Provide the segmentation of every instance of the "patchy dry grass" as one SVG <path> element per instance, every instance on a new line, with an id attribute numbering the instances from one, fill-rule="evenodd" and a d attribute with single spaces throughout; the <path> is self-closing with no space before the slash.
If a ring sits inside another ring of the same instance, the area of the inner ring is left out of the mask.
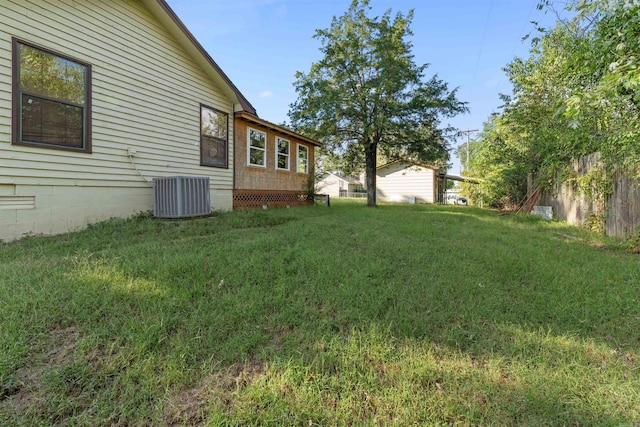
<path id="1" fill-rule="evenodd" d="M 0 247 L 0 425 L 295 425 L 632 425 L 640 423 L 640 310 L 640 262 L 622 245 L 560 224 L 462 207 L 382 205 L 375 210 L 344 200 L 331 206 L 227 213 L 186 221 L 161 221 L 146 217 L 104 222 L 79 233 L 47 238 L 29 238 Z"/>

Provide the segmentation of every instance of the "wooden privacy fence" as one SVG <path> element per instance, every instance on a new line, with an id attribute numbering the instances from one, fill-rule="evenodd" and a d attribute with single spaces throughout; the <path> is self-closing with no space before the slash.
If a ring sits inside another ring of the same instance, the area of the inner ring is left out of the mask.
<path id="1" fill-rule="evenodd" d="M 606 235 L 621 238 L 638 235 L 640 224 L 640 180 L 630 178 L 622 173 L 618 172 L 606 178 L 611 186 L 612 192 L 603 198 L 593 200 L 581 191 L 575 181 L 600 167 L 600 157 L 597 153 L 582 157 L 572 162 L 572 179 L 561 182 L 556 179 L 551 188 L 544 189 L 536 205 L 552 206 L 554 218 L 575 225 L 581 226 L 588 225 L 595 221 L 602 223 L 603 230 Z M 534 179 L 530 176 L 529 185 L 530 192 L 534 189 L 533 183 Z"/>
<path id="2" fill-rule="evenodd" d="M 314 204 L 314 197 L 307 192 L 301 191 L 249 190 L 234 190 L 233 195 L 233 209 L 270 207 L 279 207 L 297 205 L 310 205 Z"/>
<path id="3" fill-rule="evenodd" d="M 640 225 L 640 180 L 636 179 L 632 179 L 620 173 L 616 173 L 613 178 L 613 193 L 607 198 L 608 206 L 605 221 L 605 229 L 607 235 L 619 237 L 637 237 Z"/>

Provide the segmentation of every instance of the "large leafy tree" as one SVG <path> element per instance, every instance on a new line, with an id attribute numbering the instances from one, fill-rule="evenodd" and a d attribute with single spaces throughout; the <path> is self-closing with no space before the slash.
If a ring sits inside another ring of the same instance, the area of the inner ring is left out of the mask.
<path id="1" fill-rule="evenodd" d="M 585 146 L 586 128 L 572 126 L 569 119 L 561 114 L 560 103 L 567 98 L 567 88 L 585 84 L 585 76 L 576 71 L 572 55 L 582 42 L 579 32 L 574 26 L 560 25 L 549 32 L 532 46 L 530 57 L 526 59 L 516 58 L 506 66 L 505 71 L 513 86 L 513 97 L 502 97 L 505 102 L 503 114 L 491 118 L 480 137 L 479 142 L 471 159 L 472 175 L 485 178 L 481 184 L 484 202 L 496 206 L 521 202 L 526 194 L 528 172 L 542 172 L 541 179 L 553 176 L 566 165 L 571 158 L 588 150 Z"/>
<path id="2" fill-rule="evenodd" d="M 407 157 L 426 162 L 446 161 L 448 154 L 447 138 L 455 133 L 453 128 L 440 126 L 442 118 L 468 111 L 466 105 L 457 99 L 455 90 L 449 90 L 446 83 L 434 76 L 426 81 L 425 74 L 428 65 L 415 65 L 411 44 L 407 39 L 412 34 L 410 28 L 413 12 L 404 15 L 399 13 L 392 17 L 390 9 L 380 17 L 369 17 L 369 0 L 353 0 L 347 12 L 339 17 L 334 17 L 328 29 L 317 30 L 314 37 L 320 40 L 323 58 L 312 65 L 308 73 L 297 72 L 295 86 L 299 98 L 291 107 L 289 114 L 294 127 L 312 135 L 351 161 L 365 163 L 368 206 L 376 206 L 376 166 L 379 150 L 387 158 Z"/>
<path id="3" fill-rule="evenodd" d="M 576 0 L 575 9 L 577 13 L 576 20 L 586 28 L 585 41 L 581 50 L 576 53 L 576 67 L 589 77 L 589 83 L 574 87 L 569 98 L 562 105 L 564 116 L 570 119 L 574 127 L 589 129 L 591 150 L 601 153 L 605 167 L 610 170 L 621 170 L 632 176 L 640 176 L 640 170 L 637 166 L 640 161 L 640 122 L 638 118 L 640 114 L 640 3 L 636 0 Z"/>
<path id="4" fill-rule="evenodd" d="M 528 172 L 535 172 L 543 186 L 551 182 L 551 178 L 563 180 L 576 180 L 576 184 L 592 185 L 589 179 L 577 179 L 569 174 L 570 160 L 592 153 L 600 153 L 602 169 L 594 171 L 594 176 L 621 170 L 632 176 L 640 176 L 640 143 L 640 48 L 640 3 L 636 0 L 572 0 L 567 5 L 572 19 L 559 20 L 555 27 L 544 31 L 533 43 L 528 59 L 517 58 L 507 65 L 505 70 L 513 86 L 513 96 L 505 98 L 505 107 L 499 117 L 493 118 L 488 129 L 479 138 L 477 152 L 471 159 L 473 175 L 485 178 L 484 189 L 489 202 L 494 203 L 505 197 L 504 190 L 509 189 L 510 202 L 521 199 Z M 604 186 L 591 196 L 602 198 L 608 189 Z M 540 2 L 540 8 L 553 7 L 553 1 L 545 0 Z"/>

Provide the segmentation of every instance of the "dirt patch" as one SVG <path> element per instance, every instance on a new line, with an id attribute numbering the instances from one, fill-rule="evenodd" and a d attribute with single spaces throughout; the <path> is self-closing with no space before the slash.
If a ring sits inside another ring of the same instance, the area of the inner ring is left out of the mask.
<path id="1" fill-rule="evenodd" d="M 248 385 L 264 375 L 265 367 L 261 362 L 247 362 L 243 364 L 235 364 L 226 369 L 214 373 L 204 378 L 196 387 L 185 390 L 179 394 L 169 398 L 165 401 L 163 413 L 163 425 L 170 426 L 181 426 L 185 425 L 194 426 L 204 425 L 208 417 L 209 410 L 213 409 L 230 411 L 237 394 Z"/>
<path id="2" fill-rule="evenodd" d="M 20 368 L 17 372 L 15 385 L 0 400 L 0 407 L 10 412 L 22 413 L 38 405 L 42 395 L 42 379 L 51 366 L 69 363 L 73 356 L 73 350 L 77 341 L 81 334 L 80 330 L 75 325 L 62 329 L 57 329 L 50 331 L 48 340 L 43 350 L 34 350 L 35 355 L 30 365 Z"/>
<path id="3" fill-rule="evenodd" d="M 73 350 L 77 341 L 81 334 L 79 329 L 73 325 L 64 329 L 57 329 L 50 332 L 50 336 L 51 340 L 49 346 L 50 350 L 46 353 L 45 358 L 48 363 L 56 362 L 62 364 L 71 361 Z"/>

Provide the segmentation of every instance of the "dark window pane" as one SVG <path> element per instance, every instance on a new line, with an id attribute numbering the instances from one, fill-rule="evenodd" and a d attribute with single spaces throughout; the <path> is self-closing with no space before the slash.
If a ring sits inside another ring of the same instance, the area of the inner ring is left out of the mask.
<path id="1" fill-rule="evenodd" d="M 305 146 L 298 146 L 298 160 L 297 165 L 298 163 L 297 171 L 300 173 L 308 173 L 308 148 Z"/>
<path id="2" fill-rule="evenodd" d="M 79 148 L 83 148 L 83 108 L 23 94 L 22 99 L 22 109 L 21 140 L 27 142 L 45 143 Z"/>
<path id="3" fill-rule="evenodd" d="M 201 141 L 201 154 L 202 164 L 204 165 L 220 167 L 227 167 L 227 146 L 226 141 L 206 136 L 202 136 Z"/>
<path id="4" fill-rule="evenodd" d="M 278 147 L 277 149 L 279 154 L 289 154 L 289 141 L 278 138 L 277 140 L 278 142 Z"/>
<path id="5" fill-rule="evenodd" d="M 278 155 L 278 166 L 277 164 L 278 169 L 287 169 L 289 168 L 288 161 L 288 156 L 280 155 Z"/>
<path id="6" fill-rule="evenodd" d="M 250 130 L 250 145 L 253 147 L 264 149 L 266 144 L 266 135 L 263 133 L 252 130 Z"/>
<path id="7" fill-rule="evenodd" d="M 250 164 L 264 166 L 265 164 L 264 160 L 264 156 L 265 152 L 261 150 L 251 148 L 250 151 Z"/>
<path id="8" fill-rule="evenodd" d="M 307 160 L 308 156 L 308 152 L 306 147 L 300 147 L 299 154 L 299 158 L 305 160 Z"/>

